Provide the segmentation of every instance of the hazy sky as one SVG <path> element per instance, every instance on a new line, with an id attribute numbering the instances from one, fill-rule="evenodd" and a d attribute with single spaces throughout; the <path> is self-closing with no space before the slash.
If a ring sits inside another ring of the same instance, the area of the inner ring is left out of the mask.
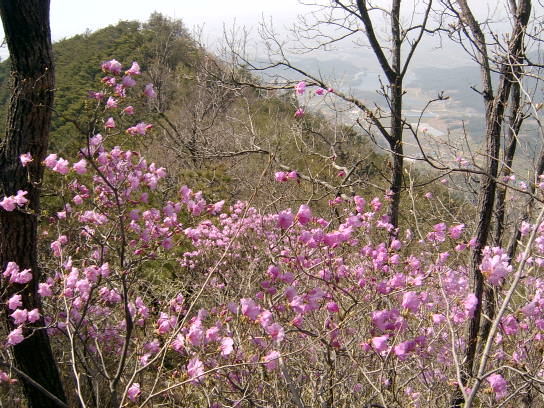
<path id="1" fill-rule="evenodd" d="M 78 0 L 51 0 L 51 28 L 53 41 L 82 33 L 87 29 L 95 30 L 116 23 L 120 20 L 133 20 L 146 21 L 152 12 L 157 11 L 168 16 L 182 19 L 189 29 L 204 24 L 206 32 L 212 36 L 221 32 L 223 23 L 232 24 L 235 19 L 238 25 L 253 26 L 263 15 L 272 16 L 279 21 L 293 20 L 304 7 L 299 5 L 297 0 L 227 0 L 159 0 L 145 1 L 141 0 L 125 1 L 97 0 L 86 1 Z M 0 38 L 3 39 L 3 31 L 0 26 Z"/>
<path id="2" fill-rule="evenodd" d="M 301 7 L 296 0 L 190 0 L 117 1 L 95 0 L 90 1 L 72 0 L 51 0 L 51 25 L 52 35 L 54 40 L 79 33 L 88 28 L 93 30 L 116 23 L 120 20 L 136 20 L 145 21 L 153 11 L 158 11 L 168 16 L 182 19 L 189 28 L 196 25 L 206 24 L 210 31 L 221 29 L 223 22 L 231 23 L 235 18 L 239 23 L 249 25 L 259 19 L 262 14 L 275 16 L 282 19 L 291 16 L 295 16 Z"/>
<path id="3" fill-rule="evenodd" d="M 51 28 L 53 41 L 79 34 L 88 29 L 93 31 L 116 23 L 120 20 L 134 20 L 145 21 L 154 10 L 170 17 L 182 19 L 189 31 L 198 26 L 204 26 L 204 40 L 212 49 L 216 39 L 221 37 L 223 23 L 230 27 L 235 21 L 237 26 L 254 27 L 262 17 L 272 17 L 276 28 L 288 25 L 295 21 L 299 14 L 306 14 L 312 9 L 308 6 L 300 5 L 298 0 L 145 0 L 122 1 L 102 0 L 51 0 Z M 485 14 L 492 9 L 507 2 L 494 0 L 468 0 L 471 5 L 475 10 Z M 0 50 L 0 58 L 5 59 L 7 55 L 7 48 L 5 44 Z M 0 43 L 3 38 L 3 31 L 0 25 Z M 376 0 L 388 4 L 390 0 Z M 410 5 L 409 1 L 402 4 Z M 326 2 L 326 0 L 316 0 Z"/>

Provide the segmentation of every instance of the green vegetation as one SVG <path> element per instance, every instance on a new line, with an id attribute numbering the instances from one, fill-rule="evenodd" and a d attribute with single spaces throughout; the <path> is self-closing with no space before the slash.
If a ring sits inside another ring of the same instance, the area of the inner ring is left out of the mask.
<path id="1" fill-rule="evenodd" d="M 139 150 L 152 161 L 168 168 L 171 189 L 187 184 L 196 190 L 202 190 L 211 201 L 225 198 L 229 202 L 254 196 L 254 205 L 297 206 L 310 200 L 317 213 L 327 216 L 339 216 L 326 202 L 340 194 L 358 194 L 370 198 L 383 195 L 388 182 L 388 160 L 384 154 L 373 149 L 371 143 L 354 128 L 335 125 L 320 115 L 307 112 L 299 121 L 292 117 L 298 103 L 290 91 L 269 92 L 238 85 L 236 81 L 259 83 L 249 73 L 227 66 L 201 48 L 191 37 L 180 21 L 153 14 L 147 22 L 123 21 L 95 32 L 87 32 L 58 42 L 54 45 L 57 84 L 50 150 L 66 158 L 73 158 L 88 136 L 104 131 L 103 118 L 110 114 L 96 100 L 86 97 L 90 91 L 100 91 L 100 81 L 104 74 L 97 69 L 102 62 L 114 58 L 121 62 L 126 70 L 134 60 L 139 62 L 146 82 L 153 83 L 160 97 L 148 106 L 134 100 L 136 114 L 130 118 L 114 117 L 120 130 L 144 120 L 155 125 L 154 130 L 144 137 L 127 136 L 122 130 L 109 136 L 109 143 Z M 412 185 L 424 185 L 403 196 L 402 220 L 410 225 L 416 203 L 419 210 L 435 213 L 428 223 L 443 214 L 440 208 L 429 208 L 429 203 L 423 196 L 428 190 L 424 183 L 433 177 L 411 169 Z M 288 168 L 298 171 L 317 182 L 273 183 L 273 172 Z M 47 192 L 47 186 L 54 186 L 59 181 L 49 174 L 45 184 L 44 215 L 51 216 L 62 206 L 61 199 Z M 9 60 L 0 64 L 0 112 L 5 113 L 8 99 Z M 447 207 L 459 203 L 458 197 L 450 197 L 445 188 L 434 186 L 431 192 Z M 352 177 L 343 185 L 339 167 L 348 168 L 357 165 Z"/>

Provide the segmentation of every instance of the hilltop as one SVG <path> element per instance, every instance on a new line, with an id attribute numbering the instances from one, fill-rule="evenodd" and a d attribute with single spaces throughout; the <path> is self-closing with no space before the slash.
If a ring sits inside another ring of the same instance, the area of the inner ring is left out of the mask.
<path id="1" fill-rule="evenodd" d="M 325 213 L 334 213 L 334 208 L 327 206 L 327 201 L 342 195 L 362 194 L 369 198 L 382 195 L 387 184 L 388 158 L 355 128 L 338 124 L 328 115 L 307 111 L 302 119 L 292 117 L 299 102 L 292 91 L 268 91 L 241 85 L 250 82 L 260 84 L 258 79 L 242 69 L 228 65 L 199 45 L 190 35 L 180 20 L 174 20 L 154 13 L 147 22 L 125 21 L 94 32 L 88 32 L 54 43 L 57 81 L 50 150 L 65 157 L 74 157 L 87 138 L 104 130 L 103 116 L 109 113 L 97 105 L 95 100 L 87 97 L 88 91 L 98 91 L 103 74 L 98 68 L 103 61 L 115 58 L 127 67 L 133 61 L 139 62 L 146 81 L 154 84 L 158 97 L 154 103 L 135 106 L 137 114 L 130 121 L 144 121 L 155 124 L 154 131 L 144 138 L 134 138 L 120 132 L 113 140 L 118 143 L 141 151 L 147 157 L 168 168 L 172 187 L 188 184 L 214 199 L 227 197 L 230 201 L 252 197 L 259 206 L 274 205 L 279 202 L 294 206 L 310 200 Z M 273 183 L 275 171 L 297 171 L 300 177 L 297 183 Z M 5 113 L 9 88 L 3 85 L 0 89 L 0 112 Z M 0 64 L 0 83 L 5 84 L 8 79 L 9 60 Z M 411 166 L 413 182 L 429 179 Z M 431 189 L 444 193 L 446 201 L 455 200 L 439 186 Z M 342 177 L 353 168 L 348 181 Z M 419 204 L 423 209 L 428 205 L 423 199 Z M 427 190 L 413 193 L 422 197 Z"/>

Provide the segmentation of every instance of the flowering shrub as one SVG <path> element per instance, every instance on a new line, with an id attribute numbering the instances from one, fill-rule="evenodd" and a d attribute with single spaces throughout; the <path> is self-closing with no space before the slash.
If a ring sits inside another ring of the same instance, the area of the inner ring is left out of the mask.
<path id="1" fill-rule="evenodd" d="M 111 133 L 135 111 L 124 103 L 128 91 L 135 88 L 140 69 L 136 63 L 122 75 L 122 65 L 114 60 L 103 63 L 105 90 L 91 93 L 108 115 L 103 134 L 92 136 L 73 163 L 52 153 L 43 164 L 64 179 L 61 195 L 67 200 L 47 230 L 52 258 L 47 266 L 51 273 L 44 282 L 31 282 L 32 274 L 10 262 L 2 273 L 4 289 L 13 283 L 38 285 L 44 310 L 25 310 L 17 293 L 6 301 L 16 328 L 4 336 L 3 357 L 9 361 L 9 348 L 31 334 L 24 328 L 44 315 L 48 333 L 53 337 L 63 373 L 75 383 L 75 396 L 83 402 L 114 401 L 118 406 L 154 403 L 195 406 L 319 406 L 350 407 L 373 403 L 385 406 L 445 406 L 460 379 L 460 358 L 465 347 L 464 330 L 479 301 L 469 290 L 468 264 L 473 243 L 462 225 L 437 224 L 420 240 L 410 230 L 394 231 L 378 197 L 368 202 L 361 196 L 335 203 L 340 219 L 328 220 L 314 216 L 309 205 L 265 214 L 246 202 L 209 203 L 202 194 L 184 186 L 173 196 L 160 189 L 168 176 L 165 169 L 120 146 L 107 147 Z M 500 305 L 515 275 L 523 274 L 518 296 L 508 300 L 490 349 L 491 360 L 483 378 L 489 386 L 476 395 L 482 405 L 491 406 L 538 380 L 542 373 L 544 284 L 539 274 L 544 246 L 544 227 L 539 223 L 525 226 L 529 252 L 511 261 L 501 248 L 485 248 L 480 269 Z M 3 211 L 24 211 L 27 202 L 24 191 L 0 201 Z M 130 138 L 152 131 L 152 125 L 139 123 L 125 129 Z M 276 181 L 297 180 L 297 172 L 277 172 Z M 155 98 L 153 87 L 147 84 L 141 94 Z M 12 384 L 9 374 L 0 371 L 0 381 Z M 299 83 L 295 92 L 304 94 L 305 83 Z M 23 165 L 33 159 L 23 154 Z"/>

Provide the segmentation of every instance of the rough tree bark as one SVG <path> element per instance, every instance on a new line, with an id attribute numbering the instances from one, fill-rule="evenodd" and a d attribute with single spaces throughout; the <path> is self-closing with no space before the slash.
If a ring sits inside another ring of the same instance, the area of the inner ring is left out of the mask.
<path id="1" fill-rule="evenodd" d="M 15 262 L 22 268 L 32 269 L 33 279 L 28 284 L 10 286 L 7 290 L 7 297 L 16 292 L 22 295 L 23 308 L 31 309 L 40 308 L 41 304 L 37 291 L 41 273 L 37 257 L 37 231 L 39 208 L 40 187 L 43 174 L 42 161 L 47 151 L 54 86 L 53 60 L 49 22 L 49 0 L 0 0 L 0 13 L 10 54 L 12 88 L 5 136 L 0 147 L 0 196 L 16 194 L 18 190 L 28 191 L 29 204 L 27 208 L 8 212 L 0 209 L 0 267 L 4 270 L 8 262 Z M 60 400 L 66 401 L 60 377 L 46 330 L 33 330 L 29 326 L 24 333 L 27 339 L 12 348 L 16 366 L 23 372 Z M 59 407 L 58 403 L 21 377 L 25 393 L 30 407 Z M 18 156 L 29 151 L 34 159 L 27 167 L 22 167 Z M 8 311 L 4 299 L 3 303 L 8 329 L 13 329 L 13 323 L 7 315 Z M 45 322 L 41 319 L 33 325 L 42 327 Z"/>
<path id="2" fill-rule="evenodd" d="M 473 317 L 470 322 L 466 339 L 467 344 L 461 378 L 465 386 L 472 376 L 477 350 L 478 340 L 482 333 L 481 315 L 483 309 L 492 310 L 492 305 L 484 305 L 484 278 L 479 268 L 482 260 L 482 249 L 487 245 L 493 213 L 497 185 L 499 148 L 505 109 L 514 79 L 514 73 L 512 69 L 516 58 L 522 51 L 525 30 L 531 10 L 531 0 L 519 0 L 514 16 L 516 23 L 508 45 L 508 53 L 504 58 L 501 67 L 498 86 L 495 93 L 492 84 L 490 60 L 487 49 L 487 41 L 479 23 L 474 16 L 467 0 L 456 0 L 458 9 L 449 2 L 451 9 L 456 12 L 465 35 L 473 45 L 480 68 L 483 87 L 482 94 L 485 106 L 486 128 L 485 134 L 486 146 L 486 156 L 485 173 L 480 180 L 480 192 L 478 202 L 478 222 L 476 232 L 476 243 L 472 251 L 471 265 L 472 289 L 478 301 Z M 451 406 L 460 408 L 465 401 L 459 389 L 453 396 Z M 486 300 L 493 303 L 492 292 L 490 291 Z M 488 330 L 484 327 L 484 332 Z"/>

